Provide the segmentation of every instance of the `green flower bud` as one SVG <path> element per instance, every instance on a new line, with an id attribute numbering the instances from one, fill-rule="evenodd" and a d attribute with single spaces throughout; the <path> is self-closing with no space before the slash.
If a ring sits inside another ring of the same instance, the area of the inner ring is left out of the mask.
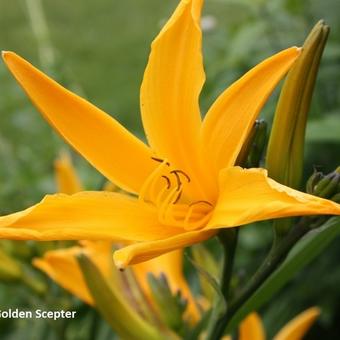
<path id="1" fill-rule="evenodd" d="M 339 192 L 340 178 L 340 168 L 339 166 L 336 170 L 330 173 L 325 176 L 316 184 L 312 193 L 313 194 L 320 197 L 327 198 L 331 198 L 331 197 Z"/>
<path id="2" fill-rule="evenodd" d="M 267 135 L 267 124 L 265 120 L 261 119 L 255 122 L 253 127 L 239 154 L 237 159 L 236 164 L 246 168 L 258 167 L 260 163 L 263 153 L 266 141 Z"/>
<path id="3" fill-rule="evenodd" d="M 286 80 L 283 86 L 276 110 L 268 146 L 266 163 L 270 177 L 285 185 L 295 188 L 299 187 L 302 175 L 303 167 L 304 141 L 307 118 L 320 61 L 327 39 L 329 32 L 329 28 L 323 21 L 319 21 L 312 30 L 304 43 L 301 55 L 289 72 Z"/>
<path id="4" fill-rule="evenodd" d="M 293 188 L 299 188 L 303 171 L 304 147 L 305 131 L 309 108 L 321 58 L 327 39 L 329 32 L 329 28 L 323 21 L 319 21 L 314 27 L 303 44 L 303 49 L 301 54 L 294 66 L 290 70 L 284 83 L 276 110 L 267 150 L 266 161 L 266 165 L 270 177 L 283 184 Z M 274 226 L 277 236 L 286 234 L 290 228 L 292 223 L 292 219 L 282 219 L 275 221 Z"/>
<path id="5" fill-rule="evenodd" d="M 306 192 L 310 194 L 313 194 L 315 189 L 315 187 L 320 181 L 324 177 L 322 173 L 323 172 L 315 171 L 314 172 L 310 177 L 308 180 L 306 184 Z"/>

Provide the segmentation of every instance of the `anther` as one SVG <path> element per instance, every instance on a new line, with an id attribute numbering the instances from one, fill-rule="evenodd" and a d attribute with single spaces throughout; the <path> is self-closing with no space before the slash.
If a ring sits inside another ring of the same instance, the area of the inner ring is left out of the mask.
<path id="1" fill-rule="evenodd" d="M 177 182 L 177 191 L 179 191 L 181 189 L 182 183 L 180 178 L 177 172 L 175 171 L 170 171 L 170 173 L 175 175 Z"/>
<path id="2" fill-rule="evenodd" d="M 167 176 L 164 175 L 160 176 L 165 179 L 167 184 L 167 189 L 170 189 L 171 185 L 171 181 L 170 180 Z"/>
<path id="3" fill-rule="evenodd" d="M 198 200 L 200 201 L 195 201 L 189 204 L 189 208 L 190 207 L 197 204 L 202 204 L 200 203 L 206 204 L 212 207 L 214 206 L 209 202 L 204 200 Z"/>
<path id="4" fill-rule="evenodd" d="M 162 163 L 165 161 L 163 159 L 155 157 L 151 157 L 151 159 L 161 163 Z M 168 166 L 170 166 L 170 163 L 169 162 L 165 162 L 165 164 Z"/>
<path id="5" fill-rule="evenodd" d="M 186 179 L 188 183 L 191 181 L 189 176 L 183 171 L 178 169 L 177 169 L 170 171 L 170 173 L 174 173 L 176 176 L 177 178 L 178 174 L 182 174 Z"/>

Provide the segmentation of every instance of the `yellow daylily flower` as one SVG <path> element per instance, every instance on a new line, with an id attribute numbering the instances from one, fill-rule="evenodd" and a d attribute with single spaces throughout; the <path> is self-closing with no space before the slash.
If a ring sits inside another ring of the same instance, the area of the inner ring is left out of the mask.
<path id="1" fill-rule="evenodd" d="M 33 265 L 43 271 L 52 279 L 65 289 L 72 293 L 87 304 L 94 305 L 93 299 L 88 289 L 77 260 L 77 256 L 84 253 L 94 262 L 104 276 L 109 279 L 112 271 L 109 265 L 113 259 L 110 255 L 112 252 L 112 245 L 108 242 L 90 241 L 85 243 L 83 247 L 79 246 L 70 247 L 70 248 L 47 251 L 42 258 L 35 258 L 33 261 Z"/>
<path id="2" fill-rule="evenodd" d="M 283 327 L 274 337 L 273 340 L 301 340 L 310 328 L 320 314 L 320 310 L 316 307 L 312 307 L 300 314 Z M 244 319 L 241 323 L 239 329 L 239 340 L 265 340 L 266 338 L 265 331 L 261 319 L 257 313 L 253 312 Z M 231 336 L 225 336 L 222 340 L 231 340 Z"/>
<path id="3" fill-rule="evenodd" d="M 237 156 L 258 114 L 272 91 L 300 54 L 300 50 L 295 47 L 289 48 L 261 62 L 222 93 L 208 111 L 202 122 L 198 99 L 205 78 L 202 60 L 200 18 L 203 0 L 182 0 L 169 20 L 154 41 L 141 88 L 141 114 L 149 146 L 132 135 L 113 118 L 88 102 L 67 90 L 35 68 L 13 52 L 3 52 L 3 58 L 9 69 L 47 121 L 60 133 L 62 137 L 113 183 L 128 193 L 82 192 L 71 195 L 48 195 L 40 203 L 23 211 L 0 218 L 0 237 L 14 239 L 52 240 L 73 239 L 106 240 L 126 242 L 128 246 L 115 252 L 115 264 L 121 268 L 151 259 L 165 253 L 203 241 L 215 235 L 220 228 L 229 228 L 261 220 L 291 216 L 326 214 L 340 214 L 339 204 L 288 188 L 273 181 L 263 169 L 244 169 L 234 166 Z"/>
<path id="4" fill-rule="evenodd" d="M 111 266 L 112 258 L 112 244 L 109 242 L 102 242 L 80 241 L 80 246 L 76 246 L 65 249 L 59 249 L 46 252 L 42 258 L 35 258 L 32 263 L 38 268 L 44 272 L 61 286 L 88 304 L 94 305 L 93 300 L 82 274 L 79 264 L 76 258 L 80 254 L 85 253 L 101 271 L 102 275 L 116 285 L 118 291 L 122 291 L 121 283 L 118 277 L 118 273 L 113 274 Z M 199 317 L 199 312 L 187 282 L 183 273 L 183 250 L 179 249 L 168 253 L 151 260 L 132 267 L 134 273 L 139 284 L 147 296 L 151 299 L 151 292 L 147 280 L 148 273 L 153 273 L 156 277 L 162 273 L 166 275 L 170 287 L 174 293 L 180 289 L 182 295 L 188 302 L 186 317 L 192 321 L 197 321 Z M 57 188 L 59 192 L 73 194 L 83 187 L 79 177 L 68 153 L 63 152 L 55 162 L 55 173 Z M 105 187 L 110 187 L 106 183 Z"/>
<path id="5" fill-rule="evenodd" d="M 41 270 L 62 287 L 89 305 L 94 305 L 93 299 L 82 274 L 77 258 L 78 255 L 84 254 L 91 259 L 101 272 L 104 277 L 110 280 L 111 284 L 117 288 L 117 292 L 123 290 L 118 270 L 113 272 L 111 265 L 112 261 L 112 245 L 110 242 L 98 241 L 80 241 L 81 246 L 74 246 L 69 248 L 47 251 L 42 258 L 34 258 L 33 265 Z M 174 293 L 180 289 L 182 295 L 188 302 L 186 317 L 190 322 L 196 322 L 199 318 L 199 312 L 187 282 L 184 277 L 182 269 L 182 259 L 183 255 L 182 250 L 177 250 L 158 257 L 149 261 L 133 266 L 132 268 L 138 283 L 148 298 L 152 301 L 152 295 L 147 280 L 148 272 L 157 276 L 162 273 L 167 277 L 170 287 Z"/>

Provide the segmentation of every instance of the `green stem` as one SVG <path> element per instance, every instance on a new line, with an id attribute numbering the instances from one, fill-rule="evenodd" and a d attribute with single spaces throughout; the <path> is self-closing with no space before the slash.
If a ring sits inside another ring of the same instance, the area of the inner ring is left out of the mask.
<path id="1" fill-rule="evenodd" d="M 262 264 L 236 299 L 231 302 L 225 314 L 220 317 L 216 322 L 212 332 L 208 338 L 210 340 L 217 340 L 221 338 L 228 323 L 237 311 L 262 284 L 283 261 L 286 257 L 291 249 L 310 229 L 306 220 L 302 220 L 296 227 L 292 229 L 290 233 L 277 245 L 273 247 Z"/>
<path id="2" fill-rule="evenodd" d="M 223 261 L 223 265 L 221 273 L 220 289 L 226 304 L 228 300 L 230 295 L 230 286 L 232 275 L 235 255 L 238 237 L 238 229 L 236 228 L 223 230 L 223 229 L 219 232 L 218 237 L 222 246 L 224 255 Z M 220 296 L 216 296 L 216 301 L 212 313 L 208 327 L 207 333 L 208 333 L 207 339 L 210 339 L 210 335 L 213 335 L 217 323 L 221 317 L 221 305 Z"/>
<path id="3" fill-rule="evenodd" d="M 222 271 L 221 282 L 220 287 L 221 285 L 221 291 L 227 302 L 230 294 L 230 286 L 232 275 L 235 255 L 237 243 L 238 235 L 238 228 L 234 228 L 230 230 L 223 230 L 219 233 L 218 237 L 222 245 L 224 253 L 224 258 Z"/>

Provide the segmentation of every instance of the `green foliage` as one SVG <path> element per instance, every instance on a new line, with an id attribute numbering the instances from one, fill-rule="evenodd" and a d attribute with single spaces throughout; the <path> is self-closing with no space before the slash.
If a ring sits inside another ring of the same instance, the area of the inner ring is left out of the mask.
<path id="1" fill-rule="evenodd" d="M 334 217 L 327 222 L 319 229 L 313 231 L 308 234 L 293 248 L 284 262 L 264 283 L 248 301 L 240 308 L 231 321 L 229 326 L 230 328 L 234 327 L 249 313 L 254 310 L 258 310 L 266 302 L 268 302 L 279 289 L 286 285 L 288 281 L 316 257 L 320 255 L 326 248 L 340 233 L 340 217 Z"/>
<path id="2" fill-rule="evenodd" d="M 246 71 L 262 59 L 290 45 L 301 45 L 307 33 L 318 20 L 323 18 L 331 28 L 330 38 L 323 57 L 307 126 L 307 140 L 304 175 L 305 179 L 311 175 L 314 166 L 322 166 L 323 172 L 332 171 L 340 160 L 334 158 L 340 148 L 340 75 L 338 71 L 340 52 L 340 2 L 336 0 L 206 0 L 205 14 L 215 18 L 216 26 L 204 32 L 204 52 L 207 80 L 201 97 L 202 115 L 220 92 Z M 176 5 L 177 0 L 128 0 L 122 1 L 42 0 L 56 58 L 54 68 L 46 71 L 61 82 L 111 114 L 137 135 L 144 139 L 139 116 L 139 89 L 151 42 L 164 20 Z M 54 192 L 53 163 L 60 148 L 65 146 L 35 110 L 1 63 L 0 65 L 0 213 L 4 214 L 24 208 L 38 201 L 44 194 Z M 320 246 L 326 246 L 332 230 L 325 227 L 321 233 L 309 235 L 304 248 L 294 250 L 305 257 L 293 261 L 291 256 L 254 296 L 258 307 L 270 298 L 275 300 L 275 306 L 283 306 L 287 316 L 282 324 L 288 320 L 294 308 L 291 302 L 287 303 L 287 297 L 298 296 L 302 310 L 320 300 L 328 318 L 321 320 L 324 328 L 323 339 L 332 339 L 330 319 L 335 324 L 340 322 L 340 315 L 335 313 L 334 302 L 340 298 L 340 292 L 329 287 L 340 287 L 339 247 L 333 248 L 332 253 L 321 253 Z M 66 324 L 52 326 L 44 322 L 4 322 L 0 320 L 0 339 L 28 339 L 28 334 L 34 339 L 59 339 L 61 332 L 66 339 L 90 339 L 94 331 L 98 339 L 112 339 L 108 325 L 99 320 L 95 313 L 49 282 L 48 297 L 31 298 L 30 287 L 8 286 L 0 282 L 0 305 L 2 309 L 18 306 L 43 306 L 47 309 L 62 299 L 79 311 L 79 318 Z M 41 68 L 36 37 L 31 30 L 25 0 L 0 1 L 0 49 L 13 50 L 24 56 Z M 265 222 L 240 231 L 236 281 L 243 284 L 262 258 L 271 240 L 269 223 Z M 287 285 L 281 295 L 273 295 L 306 261 L 318 253 L 319 259 L 308 270 L 308 282 L 316 282 L 325 289 L 313 290 L 314 301 L 306 298 L 313 288 L 296 290 L 306 286 L 304 277 L 296 275 L 294 286 Z M 88 188 L 100 188 L 103 178 L 80 157 L 75 162 Z M 263 305 L 261 311 L 268 323 L 269 335 L 275 324 L 275 308 Z M 270 123 L 275 108 L 276 92 L 260 115 Z M 21 260 L 27 267 L 35 251 Z M 41 278 L 38 273 L 30 272 L 31 276 Z M 270 294 L 262 290 L 269 287 Z"/>

